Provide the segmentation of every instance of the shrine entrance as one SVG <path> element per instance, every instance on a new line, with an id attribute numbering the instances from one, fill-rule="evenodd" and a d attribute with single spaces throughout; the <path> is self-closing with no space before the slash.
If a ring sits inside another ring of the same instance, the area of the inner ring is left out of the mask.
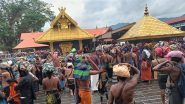
<path id="1" fill-rule="evenodd" d="M 63 55 L 66 55 L 66 53 L 71 51 L 73 45 L 72 42 L 62 42 L 60 46 L 60 47 L 62 51 Z"/>

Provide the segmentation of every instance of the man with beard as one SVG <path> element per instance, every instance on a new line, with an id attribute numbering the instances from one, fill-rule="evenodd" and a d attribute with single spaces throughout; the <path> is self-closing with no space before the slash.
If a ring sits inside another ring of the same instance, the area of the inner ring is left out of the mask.
<path id="1" fill-rule="evenodd" d="M 118 82 L 118 83 L 114 85 L 111 86 L 109 97 L 108 104 L 113 104 L 115 100 L 115 104 L 134 104 L 133 98 L 134 94 L 134 89 L 136 86 L 140 75 L 140 71 L 135 67 L 131 66 L 132 65 L 125 63 L 121 63 L 123 64 L 120 64 L 113 66 L 113 71 L 118 77 L 117 76 Z M 128 71 L 132 71 L 129 69 L 132 69 L 134 74 L 132 78 L 130 78 L 130 72 Z"/>
<path id="2" fill-rule="evenodd" d="M 23 62 L 22 61 L 18 67 L 18 70 L 20 74 L 20 79 L 18 84 L 15 88 L 15 90 L 20 92 L 21 104 L 34 104 L 33 100 L 35 99 L 35 90 L 33 82 L 33 78 L 29 73 L 28 71 L 29 63 L 30 62 L 24 61 Z"/>

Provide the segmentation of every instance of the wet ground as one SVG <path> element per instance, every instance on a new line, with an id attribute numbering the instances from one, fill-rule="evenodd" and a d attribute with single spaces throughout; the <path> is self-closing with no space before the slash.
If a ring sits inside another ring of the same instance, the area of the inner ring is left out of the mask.
<path id="1" fill-rule="evenodd" d="M 135 98 L 134 98 L 136 102 L 136 104 L 162 104 L 160 103 L 161 101 L 160 96 L 160 92 L 157 81 L 152 81 L 152 83 L 151 84 L 140 82 L 137 86 L 135 90 Z M 61 104 L 75 104 L 74 102 L 74 98 L 70 96 L 69 95 L 68 91 L 66 91 L 66 92 L 62 94 L 61 98 L 62 102 Z M 35 104 L 46 104 L 45 101 L 45 95 L 43 91 L 40 91 L 40 94 L 38 98 L 35 102 Z M 92 94 L 93 104 L 100 104 L 100 97 L 98 93 L 94 93 Z M 104 101 L 103 104 L 106 104 L 107 100 L 106 102 L 106 97 L 104 97 Z"/>

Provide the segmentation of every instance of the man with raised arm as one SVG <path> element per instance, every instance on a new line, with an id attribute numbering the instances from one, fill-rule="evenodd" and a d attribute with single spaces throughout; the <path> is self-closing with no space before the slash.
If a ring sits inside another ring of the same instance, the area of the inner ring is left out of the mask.
<path id="1" fill-rule="evenodd" d="M 92 104 L 91 92 L 90 87 L 90 75 L 95 75 L 100 73 L 104 71 L 105 70 L 99 70 L 98 66 L 89 58 L 91 57 L 86 56 L 82 56 L 82 58 L 80 62 L 75 65 L 77 66 L 75 66 L 73 74 L 76 81 L 77 82 L 78 94 L 80 98 L 80 104 Z M 92 69 L 91 67 L 95 68 L 95 70 L 90 70 Z"/>
<path id="2" fill-rule="evenodd" d="M 117 75 L 118 81 L 118 83 L 111 86 L 109 97 L 108 104 L 113 104 L 115 101 L 115 104 L 134 104 L 133 98 L 134 96 L 134 89 L 136 86 L 137 85 L 140 74 L 140 71 L 135 67 L 134 67 L 127 63 L 124 63 L 116 65 L 113 67 L 113 72 Z M 134 74 L 132 78 L 131 79 L 130 73 L 130 69 L 133 70 Z"/>

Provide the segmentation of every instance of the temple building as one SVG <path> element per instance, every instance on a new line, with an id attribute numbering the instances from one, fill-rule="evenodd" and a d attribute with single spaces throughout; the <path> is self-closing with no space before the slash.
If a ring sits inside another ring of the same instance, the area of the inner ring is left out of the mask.
<path id="1" fill-rule="evenodd" d="M 52 22 L 51 21 L 50 28 L 45 32 L 41 32 L 23 33 L 21 35 L 21 39 L 20 37 L 21 42 L 14 48 L 12 49 L 20 49 L 32 47 L 49 47 L 51 51 L 58 50 L 63 51 L 61 52 L 65 54 L 65 53 L 70 51 L 72 47 L 73 48 L 76 48 L 77 50 L 87 48 L 87 47 L 91 47 L 93 44 L 93 39 L 96 37 L 100 36 L 105 33 L 111 30 L 111 29 L 107 27 L 99 28 L 97 27 L 93 29 L 82 29 L 78 26 L 77 22 L 72 19 L 65 11 L 66 9 L 64 8 L 59 9 L 60 13 L 56 16 Z M 25 37 L 24 39 L 22 38 Z"/>
<path id="2" fill-rule="evenodd" d="M 97 39 L 105 42 L 109 42 L 113 40 L 117 40 L 118 39 L 132 27 L 135 23 L 131 23 L 127 25 L 114 30 L 109 31 L 104 33 L 103 35 L 99 35 L 97 38 Z"/>
<path id="3" fill-rule="evenodd" d="M 63 8 L 62 8 L 58 10 L 61 12 L 55 17 L 55 18 L 52 22 L 49 29 L 40 37 L 36 40 L 36 42 L 41 43 L 49 43 L 51 51 L 54 51 L 54 49 L 58 49 L 61 48 L 64 53 L 67 52 L 69 52 L 71 49 L 73 47 L 77 49 L 82 49 L 83 47 L 83 43 L 85 44 L 93 38 L 93 35 L 80 28 L 77 23 L 77 22 L 72 19 L 65 11 L 67 9 Z"/>
<path id="4" fill-rule="evenodd" d="M 177 28 L 178 29 L 183 30 L 181 31 L 185 31 L 185 15 L 180 17 L 179 17 L 165 21 L 166 23 L 172 26 Z"/>
<path id="5" fill-rule="evenodd" d="M 143 40 L 147 39 L 151 40 L 156 39 L 167 38 L 181 36 L 185 36 L 185 33 L 182 31 L 171 26 L 166 23 L 161 21 L 154 17 L 150 16 L 148 10 L 147 6 L 146 5 L 145 10 L 144 17 L 138 21 L 137 21 L 135 25 L 131 28 L 124 34 L 123 35 L 120 39 L 119 37 L 119 41 L 123 41 L 136 40 Z"/>

